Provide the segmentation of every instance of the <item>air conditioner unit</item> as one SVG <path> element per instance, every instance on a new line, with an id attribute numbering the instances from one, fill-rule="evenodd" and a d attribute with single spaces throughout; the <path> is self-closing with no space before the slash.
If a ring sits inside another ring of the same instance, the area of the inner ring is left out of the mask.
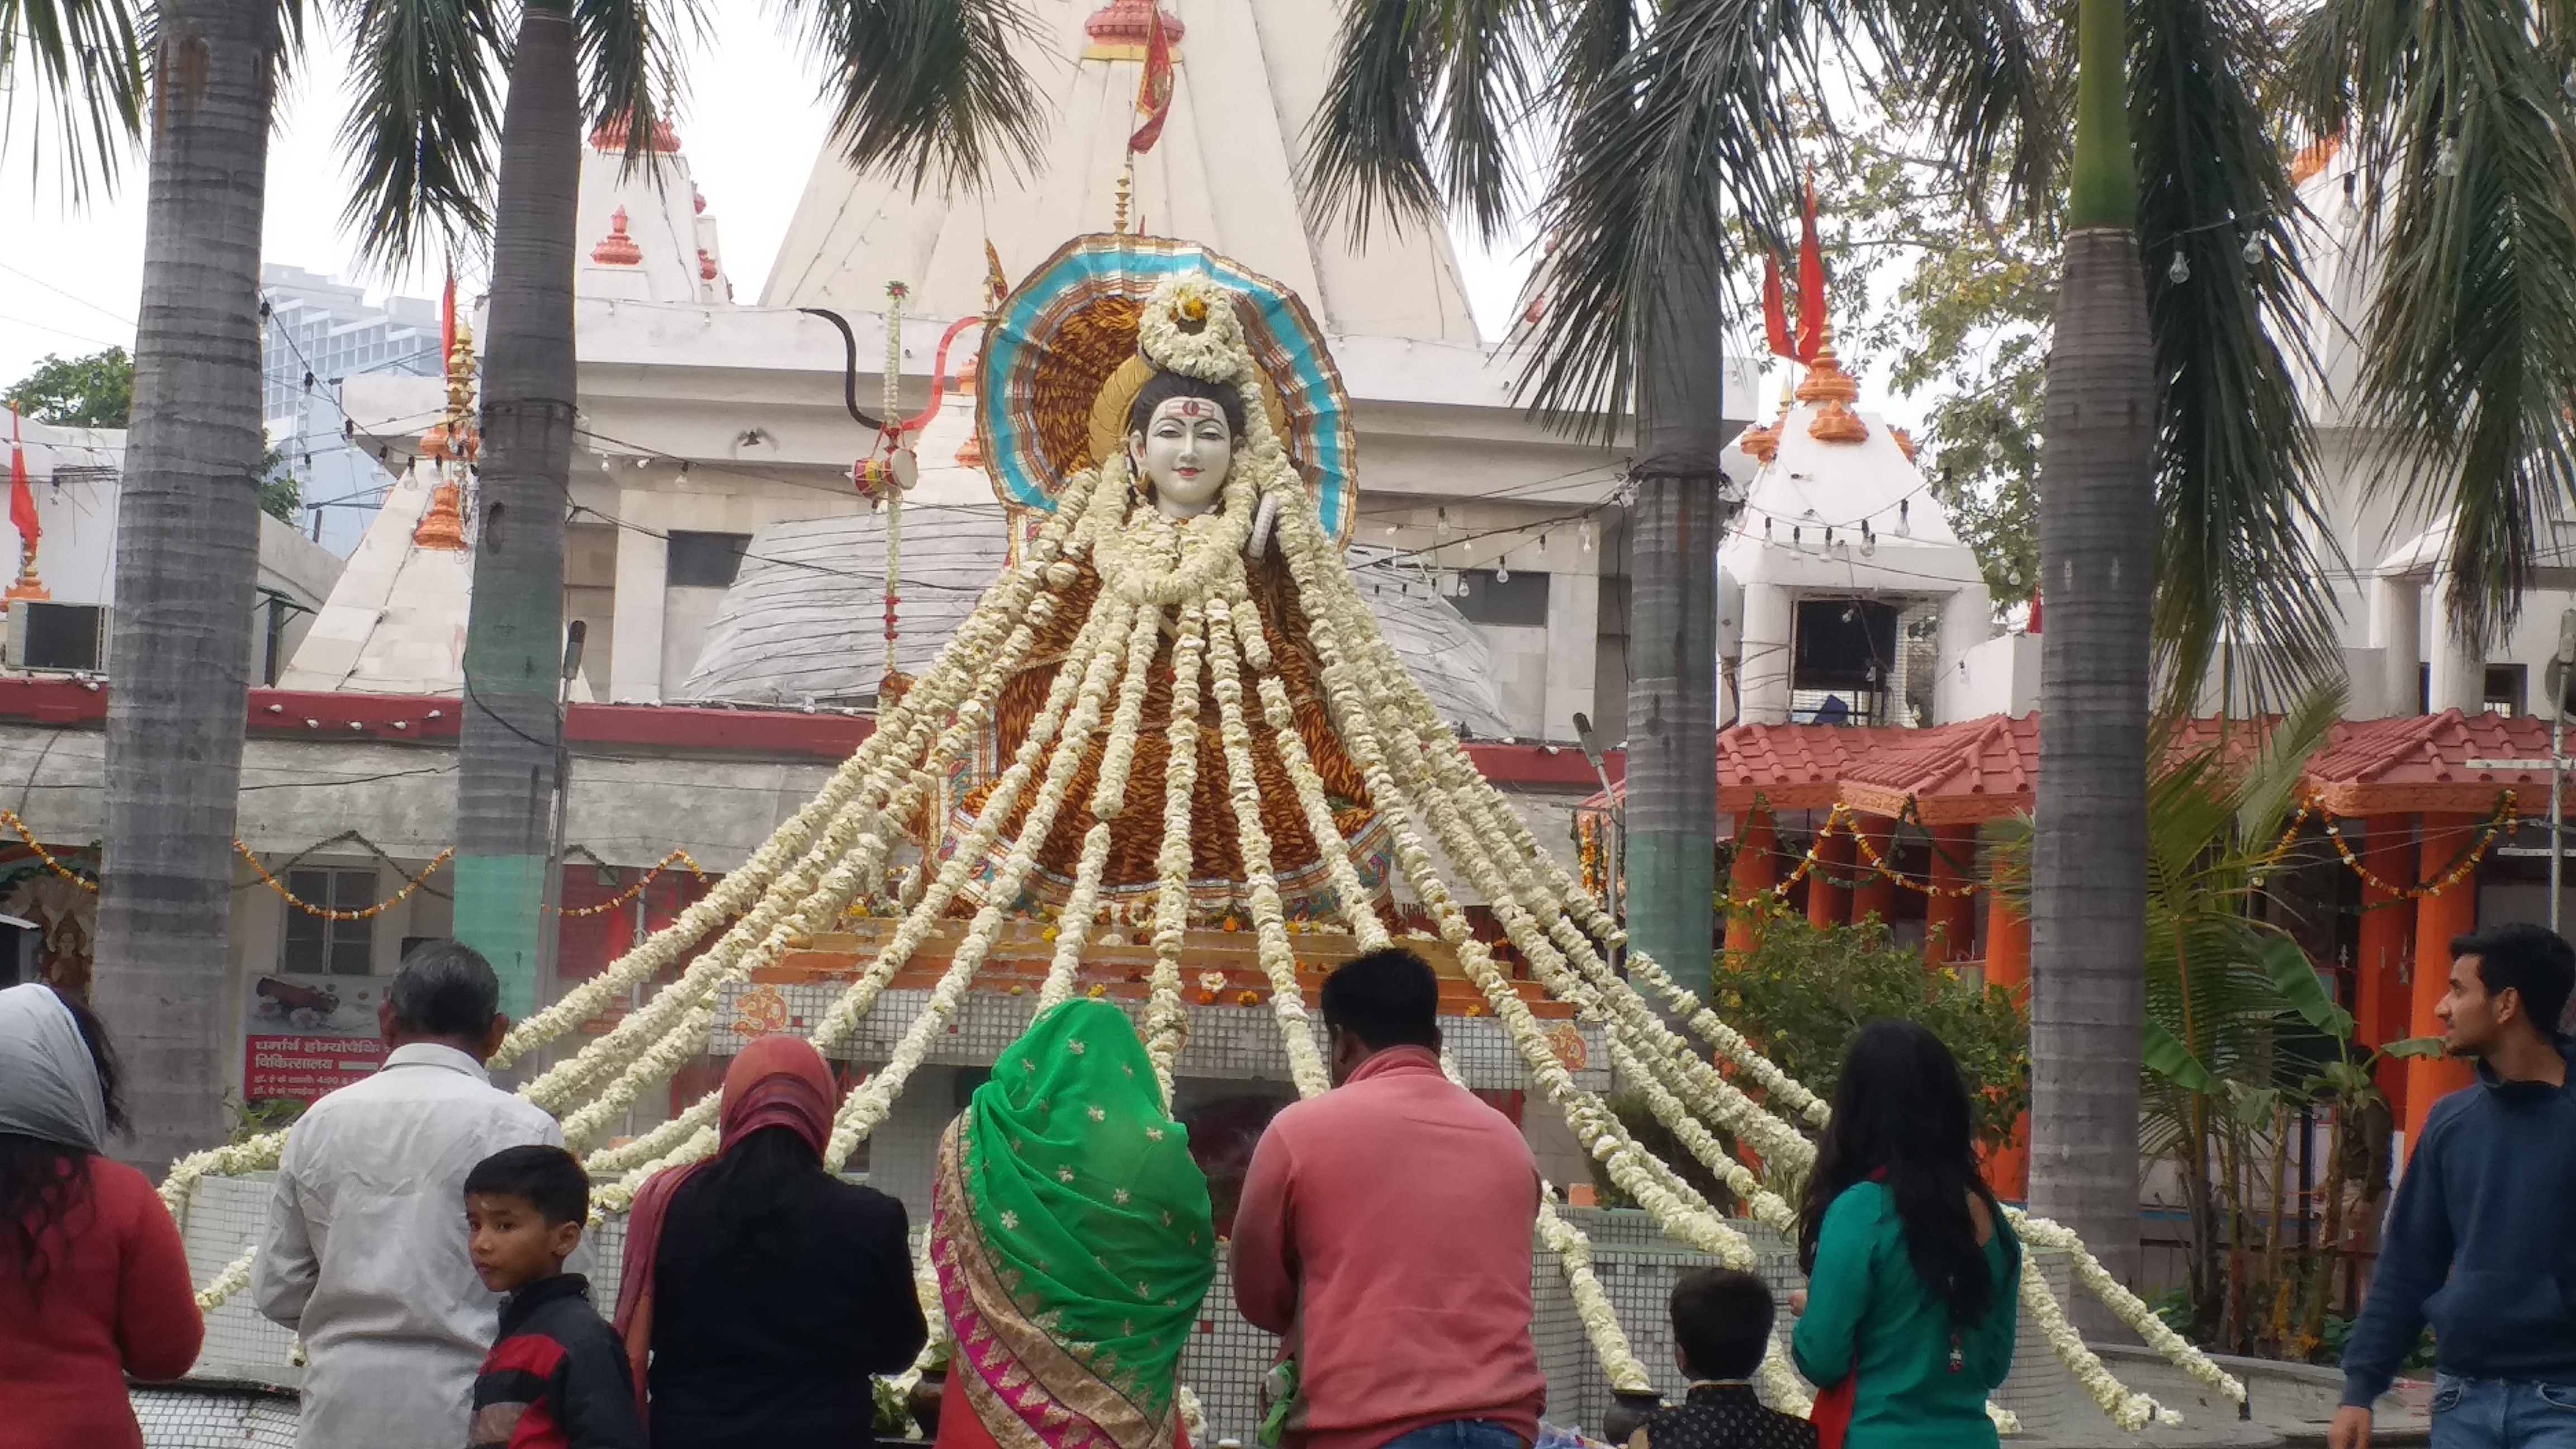
<path id="1" fill-rule="evenodd" d="M 5 663 L 10 670 L 25 672 L 103 673 L 106 665 L 108 610 L 102 606 L 25 600 L 8 601 Z"/>

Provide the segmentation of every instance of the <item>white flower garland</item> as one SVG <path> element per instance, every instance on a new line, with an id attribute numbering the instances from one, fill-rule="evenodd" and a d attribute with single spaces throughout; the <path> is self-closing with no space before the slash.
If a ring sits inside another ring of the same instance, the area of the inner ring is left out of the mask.
<path id="1" fill-rule="evenodd" d="M 1110 683 L 1120 665 L 1130 608 L 1104 597 L 1056 673 L 1046 710 L 1034 725 L 1011 770 L 1024 780 L 1040 752 L 1054 745 L 1044 782 L 1013 845 L 986 890 L 983 902 L 921 1014 L 908 1026 L 883 1069 L 848 1095 L 838 1112 L 825 1155 L 826 1165 L 835 1171 L 881 1121 L 942 1028 L 959 1008 L 966 990 L 1036 863 L 1033 844 L 1047 838 L 1103 711 Z M 987 845 L 1009 809 L 998 787 L 979 818 L 977 833 Z M 962 845 L 941 875 L 943 888 L 974 866 L 967 847 Z M 1064 711 L 1063 699 L 1078 675 L 1074 700 L 1059 743 L 1052 721 Z M 902 928 L 927 927 L 925 912 L 916 909 Z"/>
<path id="2" fill-rule="evenodd" d="M 277 1167 L 288 1134 L 282 1128 L 235 1143 L 193 1153 L 175 1162 L 158 1191 L 174 1220 L 184 1224 L 187 1208 L 196 1185 L 206 1176 L 240 1176 Z"/>
<path id="3" fill-rule="evenodd" d="M 2024 1311 L 2030 1315 L 2057 1357 L 2107 1417 L 2124 1430 L 2135 1432 L 2156 1423 L 2179 1424 L 2180 1416 L 2159 1406 L 2151 1396 L 2130 1391 L 2120 1384 L 2081 1338 L 2040 1275 L 2026 1270 L 2022 1275 L 2020 1296 Z"/>
<path id="4" fill-rule="evenodd" d="M 1099 890 L 1112 840 L 1112 830 L 1106 819 L 1096 819 L 1086 832 L 1078 861 L 1075 882 L 1057 922 L 1055 948 L 1034 1009 L 1040 1013 L 1073 997 L 1083 953 L 1097 923 Z"/>
<path id="5" fill-rule="evenodd" d="M 1593 1270 L 1589 1240 L 1559 1213 L 1554 1187 L 1544 1185 L 1536 1228 L 1541 1242 L 1559 1258 L 1578 1317 L 1601 1360 L 1604 1373 L 1614 1392 L 1624 1394 L 1653 1392 L 1652 1381 L 1617 1320 L 1615 1309 Z"/>
<path id="6" fill-rule="evenodd" d="M 203 1289 L 196 1292 L 195 1300 L 202 1313 L 211 1313 L 234 1293 L 247 1286 L 257 1254 L 256 1245 L 246 1249 L 232 1261 Z"/>
<path id="7" fill-rule="evenodd" d="M 2240 1405 L 2247 1401 L 2246 1385 L 2181 1337 L 2107 1269 L 2082 1243 L 2073 1231 L 2052 1220 L 2031 1216 L 2019 1209 L 2007 1208 L 2007 1216 L 2024 1242 L 2067 1253 L 2075 1280 L 2124 1323 L 2139 1333 L 2146 1346 L 2159 1353 L 2213 1393 Z"/>
<path id="8" fill-rule="evenodd" d="M 1122 815 L 1152 672 L 1167 614 L 1162 606 L 1139 608 L 1127 642 L 1125 671 L 1120 683 L 1116 712 L 1103 748 L 1101 765 L 1090 805 L 1095 818 L 1106 820 Z"/>
<path id="9" fill-rule="evenodd" d="M 1281 1029 L 1291 1077 L 1302 1095 L 1313 1095 L 1329 1087 L 1329 1076 L 1313 1039 L 1274 873 L 1268 836 L 1260 820 L 1260 796 L 1245 718 L 1238 662 L 1241 646 L 1232 636 L 1232 608 L 1221 598 L 1208 599 L 1207 612 L 1212 646 L 1208 655 L 1220 714 L 1220 733 L 1251 915 L 1255 926 L 1258 959 L 1271 986 L 1270 1004 Z M 1240 557 L 1230 560 L 1239 574 Z"/>
<path id="10" fill-rule="evenodd" d="M 1161 839 L 1158 849 L 1153 943 L 1155 954 L 1143 1037 L 1166 1106 L 1173 1099 L 1173 1066 L 1189 1035 L 1189 1019 L 1182 1001 L 1179 957 L 1188 923 L 1192 861 L 1193 805 L 1198 777 L 1197 746 L 1200 733 L 1200 692 L 1206 641 L 1206 615 L 1202 605 L 1194 601 L 1184 605 L 1178 618 L 1172 655 L 1173 682 L 1166 736 L 1168 750 Z"/>
<path id="11" fill-rule="evenodd" d="M 1269 654 L 1247 589 L 1241 589 L 1231 604 L 1245 647 L 1246 662 L 1254 668 L 1266 723 L 1271 727 L 1272 741 L 1303 812 L 1307 829 L 1326 868 L 1343 918 L 1362 953 L 1386 947 L 1390 938 L 1376 911 L 1373 894 L 1361 882 L 1303 740 L 1296 729 L 1293 710 L 1283 682 L 1270 668 Z M 1253 659 L 1252 645 L 1258 643 L 1263 658 Z"/>
<path id="12" fill-rule="evenodd" d="M 683 1111 L 623 1145 L 596 1150 L 583 1160 L 585 1171 L 595 1179 L 620 1175 L 641 1164 L 661 1159 L 701 1130 L 714 1126 L 720 1114 L 721 1089 L 706 1092 Z"/>
<path id="13" fill-rule="evenodd" d="M 1311 520 L 1298 517 L 1296 510 L 1291 510 L 1282 532 L 1288 546 L 1288 554 L 1304 595 L 1301 599 L 1314 623 L 1314 633 L 1320 652 L 1325 657 L 1328 680 L 1328 704 L 1333 708 L 1337 726 L 1341 727 L 1347 740 L 1355 744 L 1360 743 L 1359 737 L 1370 732 L 1365 727 L 1371 714 L 1401 718 L 1403 713 L 1428 714 L 1428 710 L 1402 711 L 1386 706 L 1388 702 L 1409 702 L 1407 697 L 1419 693 L 1400 672 L 1390 679 L 1382 675 L 1373 682 L 1379 691 L 1372 696 L 1363 696 L 1357 683 L 1350 679 L 1346 661 L 1336 657 L 1336 622 L 1360 624 L 1352 633 L 1365 642 L 1383 647 L 1382 637 L 1374 637 L 1374 629 L 1368 627 L 1355 598 L 1347 594 L 1340 599 L 1327 599 L 1322 585 L 1330 576 L 1330 571 L 1313 567 L 1320 540 Z M 1703 1010 L 1695 1013 L 1693 1026 L 1705 1029 L 1715 1027 L 1709 1033 L 1714 1043 L 1731 1056 L 1740 1051 L 1748 1062 L 1748 1070 L 1788 1107 L 1812 1119 L 1822 1114 L 1823 1104 L 1750 1047 L 1742 1038 Z M 1447 823 L 1451 828 L 1442 830 L 1443 844 L 1471 875 L 1484 874 L 1473 867 L 1478 864 L 1491 865 L 1474 834 L 1457 830 L 1463 816 L 1452 799 L 1442 799 L 1451 791 L 1439 791 L 1425 803 L 1426 817 L 1434 822 L 1436 829 Z M 1499 917 L 1505 920 L 1508 927 L 1518 925 L 1515 942 L 1536 965 L 1544 958 L 1555 958 L 1549 963 L 1561 969 L 1566 955 L 1555 947 L 1570 944 L 1551 925 L 1549 934 L 1557 938 L 1544 949 L 1532 949 L 1527 915 L 1511 897 L 1512 891 L 1488 875 L 1488 879 L 1479 883 L 1480 890 L 1485 890 Z M 1737 1100 L 1723 1104 L 1733 1110 L 1716 1112 L 1720 1120 L 1735 1119 L 1769 1138 L 1787 1127 L 1738 1093 L 1733 1093 Z M 2076 1339 L 2072 1353 L 2065 1342 L 2052 1338 L 2052 1346 L 2080 1379 L 2086 1379 L 2088 1373 L 2096 1379 L 2108 1381 L 2108 1374 Z M 1499 799 L 1477 778 L 1455 782 L 1455 792 L 1486 803 L 1498 803 Z M 1455 749 L 1454 739 L 1442 739 L 1446 731 L 1433 731 L 1431 741 L 1415 740 L 1407 743 L 1429 743 L 1434 758 Z M 2063 1314 L 2042 1282 L 2034 1286 L 2025 1278 L 2025 1297 L 2033 1293 L 2047 1302 L 2054 1316 L 2062 1322 Z M 1623 1033 L 1637 1028 L 1636 1016 L 1623 1010 L 1614 1010 L 1609 1023 L 1612 1030 Z M 1486 816 L 1489 832 L 1497 817 L 1518 828 L 1518 821 L 1507 808 L 1475 812 Z M 1560 1103 L 1568 1112 L 1569 1122 L 1575 1125 L 1579 1136 L 1583 1134 L 1584 1126 L 1580 1118 L 1591 1114 L 1582 1111 L 1579 1104 Z M 1680 995 L 1678 988 L 1671 985 L 1670 979 L 1648 960 L 1645 973 L 1651 980 L 1659 977 L 1670 995 Z M 1793 1139 L 1811 1158 L 1812 1148 L 1806 1146 L 1803 1136 L 1785 1135 L 1775 1139 L 1785 1148 Z M 1676 1057 L 1663 1051 L 1650 1050 L 1641 1054 L 1648 1061 L 1673 1062 Z M 1412 869 L 1406 842 L 1399 833 L 1398 860 L 1406 864 L 1409 876 Z M 1428 888 L 1417 878 L 1416 891 L 1438 908 L 1440 902 L 1433 899 L 1436 887 Z M 1683 1115 L 1673 1111 L 1678 1105 L 1667 1092 L 1659 1116 Z M 1484 838 L 1499 838 L 1509 841 L 1516 837 L 1525 838 L 1525 829 L 1506 828 L 1499 837 L 1489 835 Z M 1509 1026 L 1514 1013 L 1499 1000 L 1494 1000 L 1497 1013 Z M 1765 1362 L 1766 1381 L 1778 1375 L 1777 1364 Z M 1461 948 L 1462 963 L 1468 963 L 1471 976 L 1476 974 L 1476 964 L 1468 961 L 1470 953 Z M 1639 1200 L 1661 1219 L 1657 1209 L 1665 1204 L 1647 1202 L 1641 1195 Z M 1543 860 L 1533 846 L 1521 856 L 1526 859 Z M 1385 794 L 1375 778 L 1370 782 L 1373 795 Z M 2097 1401 L 2105 1402 L 2106 1411 L 2115 1406 L 2096 1390 Z M 1606 989 L 1599 993 L 1599 997 L 1615 997 L 1615 990 Z M 1595 955 L 1590 950 L 1571 953 L 1578 958 Z M 1649 1082 L 1660 1091 L 1663 1084 L 1652 1080 L 1652 1074 L 1645 1074 Z M 1786 1204 L 1775 1204 L 1768 1210 L 1775 1215 Z M 1999 1422 L 2012 1416 L 1995 1409 Z M 1694 1067 L 1705 1068 L 1695 1057 L 1687 1057 Z M 1614 1159 L 1604 1158 L 1613 1163 L 1614 1181 L 1619 1177 Z M 1722 1084 L 1723 1079 L 1710 1072 L 1709 1079 Z M 1568 893 L 1572 902 L 1581 900 L 1579 893 Z M 1624 1051 L 1634 1044 L 1623 1040 L 1619 1044 Z M 1690 999 L 1688 1006 L 1696 1009 L 1699 1003 Z M 1533 1076 L 1542 1076 L 1533 1062 Z M 1545 902 L 1547 893 L 1534 892 Z M 1452 759 L 1463 756 L 1463 751 L 1456 751 Z M 1372 711 L 1372 701 L 1382 707 Z M 1408 762 L 1419 757 L 1404 755 Z M 2088 1380 L 2088 1389 L 2094 1389 L 2094 1383 Z M 1594 1138 L 1596 1153 L 1600 1139 Z M 1699 1073 L 1692 1071 L 1687 1074 L 1695 1078 Z M 1332 678 L 1338 671 L 1344 677 Z M 1418 852 L 1418 843 L 1410 849 Z M 1674 1231 L 1668 1223 L 1666 1231 Z M 1534 1029 L 1528 1035 L 1537 1036 Z M 1632 955 L 1632 963 L 1639 959 Z"/>

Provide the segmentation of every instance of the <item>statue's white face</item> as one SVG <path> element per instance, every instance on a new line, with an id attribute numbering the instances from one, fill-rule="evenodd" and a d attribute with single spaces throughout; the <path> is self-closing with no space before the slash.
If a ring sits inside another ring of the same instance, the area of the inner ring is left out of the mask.
<path id="1" fill-rule="evenodd" d="M 1156 509 L 1170 518 L 1190 518 L 1207 512 L 1215 506 L 1230 470 L 1232 441 L 1226 415 L 1216 403 L 1204 398 L 1184 396 L 1163 400 L 1149 417 L 1144 434 L 1129 437 L 1146 478 L 1152 482 Z"/>

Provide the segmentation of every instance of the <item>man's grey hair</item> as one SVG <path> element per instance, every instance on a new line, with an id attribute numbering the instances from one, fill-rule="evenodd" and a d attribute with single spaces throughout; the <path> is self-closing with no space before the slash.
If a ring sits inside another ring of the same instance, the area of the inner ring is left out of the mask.
<path id="1" fill-rule="evenodd" d="M 395 1020 L 406 1032 L 425 1036 L 470 1039 L 483 1038 L 499 1009 L 499 982 L 489 962 L 475 950 L 451 939 L 437 939 L 414 947 L 404 958 L 387 997 Z"/>

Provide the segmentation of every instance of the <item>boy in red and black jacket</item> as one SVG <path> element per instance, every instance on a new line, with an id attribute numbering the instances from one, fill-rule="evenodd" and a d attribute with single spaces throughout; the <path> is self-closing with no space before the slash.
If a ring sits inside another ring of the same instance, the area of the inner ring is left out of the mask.
<path id="1" fill-rule="evenodd" d="M 590 1305 L 586 1278 L 562 1272 L 562 1264 L 578 1245 L 588 1206 L 587 1179 L 576 1159 L 558 1146 L 513 1147 L 481 1161 L 468 1176 L 464 1189 L 472 1261 L 487 1288 L 508 1295 L 501 1308 L 497 1341 L 483 1362 L 474 1390 L 468 1449 L 644 1449 L 646 1439 L 623 1346 Z"/>

